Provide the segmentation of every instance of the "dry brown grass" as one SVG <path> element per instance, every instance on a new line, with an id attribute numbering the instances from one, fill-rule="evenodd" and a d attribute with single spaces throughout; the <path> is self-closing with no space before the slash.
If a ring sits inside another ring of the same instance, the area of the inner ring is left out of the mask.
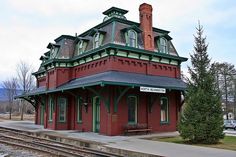
<path id="1" fill-rule="evenodd" d="M 35 115 L 33 114 L 24 114 L 23 120 L 25 120 L 34 121 L 35 117 Z M 9 118 L 9 114 L 0 114 L 0 121 L 9 120 L 10 120 Z M 20 121 L 21 119 L 21 118 L 20 114 L 12 114 L 12 119 L 11 120 L 16 121 Z"/>

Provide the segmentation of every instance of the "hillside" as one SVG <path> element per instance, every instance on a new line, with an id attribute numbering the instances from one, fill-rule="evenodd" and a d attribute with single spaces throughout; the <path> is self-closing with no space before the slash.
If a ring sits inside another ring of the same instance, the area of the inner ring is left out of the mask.
<path id="1" fill-rule="evenodd" d="M 7 99 L 7 95 L 6 97 L 5 90 L 2 88 L 0 88 L 0 101 L 6 101 Z M 17 94 L 20 94 L 22 91 L 23 90 L 17 90 Z"/>

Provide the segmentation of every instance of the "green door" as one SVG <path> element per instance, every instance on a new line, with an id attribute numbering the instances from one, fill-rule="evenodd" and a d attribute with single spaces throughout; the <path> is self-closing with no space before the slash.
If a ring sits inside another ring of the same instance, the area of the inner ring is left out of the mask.
<path id="1" fill-rule="evenodd" d="M 99 132 L 100 130 L 100 98 L 96 96 L 96 97 L 93 98 L 93 132 Z"/>
<path id="2" fill-rule="evenodd" d="M 44 115 L 45 109 L 43 105 L 41 105 L 41 107 L 40 112 L 41 110 L 40 115 L 40 124 L 43 125 L 44 125 Z"/>

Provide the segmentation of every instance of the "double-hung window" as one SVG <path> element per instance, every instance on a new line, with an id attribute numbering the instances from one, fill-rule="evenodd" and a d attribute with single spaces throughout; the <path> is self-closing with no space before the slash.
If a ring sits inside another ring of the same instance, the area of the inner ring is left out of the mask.
<path id="1" fill-rule="evenodd" d="M 58 98 L 59 113 L 59 122 L 66 122 L 66 117 L 67 103 L 67 99 L 65 98 Z"/>
<path id="2" fill-rule="evenodd" d="M 128 96 L 127 100 L 128 110 L 128 123 L 132 124 L 136 124 L 137 122 L 137 97 L 135 96 Z"/>
<path id="3" fill-rule="evenodd" d="M 133 30 L 129 30 L 127 33 L 127 38 L 126 39 L 127 41 L 126 42 L 128 46 L 133 47 L 137 47 L 137 33 Z"/>
<path id="4" fill-rule="evenodd" d="M 98 31 L 94 36 L 94 48 L 98 48 L 100 45 L 100 33 Z"/>
<path id="5" fill-rule="evenodd" d="M 83 40 L 80 40 L 77 44 L 76 46 L 77 54 L 78 55 L 83 53 L 83 44 L 84 44 Z"/>
<path id="6" fill-rule="evenodd" d="M 137 37 L 136 32 L 132 30 L 130 30 L 128 34 L 129 34 L 129 46 L 134 47 L 136 47 Z"/>
<path id="7" fill-rule="evenodd" d="M 82 104 L 79 97 L 77 100 L 77 122 L 82 122 Z"/>
<path id="8" fill-rule="evenodd" d="M 53 98 L 50 97 L 49 99 L 48 112 L 49 115 L 48 120 L 51 121 L 53 120 L 54 104 Z"/>
<path id="9" fill-rule="evenodd" d="M 168 53 L 168 51 L 167 40 L 164 38 L 162 36 L 159 40 L 159 51 L 162 53 Z"/>
<path id="10" fill-rule="evenodd" d="M 161 109 L 161 114 L 160 112 L 161 118 L 161 123 L 168 123 L 169 121 L 169 109 L 168 98 L 166 97 L 162 97 L 160 101 Z"/>

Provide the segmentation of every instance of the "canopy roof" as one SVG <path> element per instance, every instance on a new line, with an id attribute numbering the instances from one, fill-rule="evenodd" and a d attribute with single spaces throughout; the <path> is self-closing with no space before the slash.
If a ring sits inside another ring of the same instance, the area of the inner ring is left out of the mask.
<path id="1" fill-rule="evenodd" d="M 101 73 L 100 73 L 72 80 L 54 89 L 45 90 L 47 89 L 45 87 L 41 87 L 34 90 L 24 95 L 16 96 L 19 98 L 26 96 L 31 96 L 43 94 L 56 92 L 85 87 L 97 85 L 114 85 L 127 86 L 138 87 L 142 86 L 149 87 L 155 87 L 168 89 L 175 90 L 185 90 L 186 86 L 186 82 L 185 84 L 181 79 L 167 77 L 159 76 L 148 75 L 135 73 L 122 72 L 114 71 L 109 71 Z"/>

